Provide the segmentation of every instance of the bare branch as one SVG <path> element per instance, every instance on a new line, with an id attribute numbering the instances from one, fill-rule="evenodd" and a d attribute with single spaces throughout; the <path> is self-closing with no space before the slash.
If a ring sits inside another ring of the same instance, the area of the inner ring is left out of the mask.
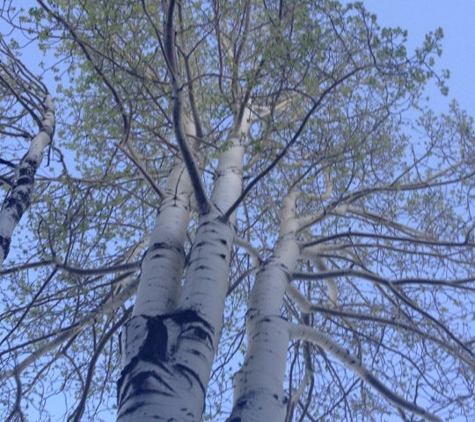
<path id="1" fill-rule="evenodd" d="M 176 2 L 175 0 L 170 0 L 166 17 L 165 32 L 164 50 L 171 77 L 171 81 L 174 95 L 173 102 L 173 117 L 175 133 L 181 152 L 192 182 L 199 212 L 202 215 L 206 214 L 210 208 L 209 201 L 197 166 L 189 145 L 184 127 L 184 103 L 183 86 L 176 61 L 175 40 L 174 10 Z"/>
<path id="2" fill-rule="evenodd" d="M 442 422 L 442 419 L 424 409 L 413 402 L 411 402 L 398 395 L 390 388 L 385 385 L 379 380 L 361 363 L 357 357 L 352 355 L 347 351 L 329 338 L 308 326 L 288 324 L 288 328 L 292 337 L 308 341 L 323 348 L 359 375 L 361 379 L 370 385 L 398 408 L 402 408 L 420 416 L 429 421 L 434 422 Z"/>

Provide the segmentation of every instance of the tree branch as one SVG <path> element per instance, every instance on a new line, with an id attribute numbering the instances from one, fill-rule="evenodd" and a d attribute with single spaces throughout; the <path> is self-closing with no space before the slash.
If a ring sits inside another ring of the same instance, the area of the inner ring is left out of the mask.
<path id="1" fill-rule="evenodd" d="M 234 203 L 226 212 L 223 217 L 227 219 L 237 208 L 242 201 L 257 183 L 271 171 L 282 159 L 287 153 L 291 147 L 297 140 L 303 131 L 309 119 L 321 104 L 324 98 L 337 86 L 360 70 L 360 68 L 357 68 L 337 80 L 326 89 L 324 91 L 305 116 L 296 132 L 291 139 L 279 154 L 274 159 L 267 168 L 252 180 L 243 191 L 239 197 Z"/>
<path id="2" fill-rule="evenodd" d="M 164 51 L 167 63 L 170 73 L 173 92 L 173 121 L 175 133 L 179 147 L 183 157 L 184 162 L 189 173 L 197 203 L 197 207 L 200 215 L 208 213 L 210 205 L 200 174 L 191 150 L 189 146 L 186 133 L 184 129 L 183 112 L 184 106 L 183 85 L 180 78 L 175 55 L 175 37 L 174 14 L 175 0 L 170 0 L 170 2 L 166 18 L 165 29 Z"/>
<path id="3" fill-rule="evenodd" d="M 431 422 L 443 422 L 440 418 L 419 406 L 413 402 L 410 402 L 397 394 L 391 389 L 385 385 L 379 380 L 361 363 L 357 357 L 352 355 L 345 349 L 323 334 L 308 326 L 287 323 L 290 334 L 292 338 L 308 341 L 324 349 L 350 369 L 356 372 L 361 379 L 370 385 L 378 392 L 398 408 L 402 408 L 420 416 Z"/>

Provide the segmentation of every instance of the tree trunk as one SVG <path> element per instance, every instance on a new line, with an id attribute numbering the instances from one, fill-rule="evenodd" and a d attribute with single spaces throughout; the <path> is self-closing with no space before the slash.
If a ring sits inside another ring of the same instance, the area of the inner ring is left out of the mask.
<path id="1" fill-rule="evenodd" d="M 176 309 L 172 310 L 171 298 L 165 301 L 155 294 L 163 309 L 156 313 L 149 311 L 142 313 L 141 308 L 134 309 L 134 317 L 126 324 L 122 333 L 122 363 L 123 369 L 118 386 L 118 422 L 142 421 L 165 421 L 174 420 L 195 422 L 201 420 L 207 386 L 221 331 L 223 310 L 228 286 L 229 264 L 234 235 L 234 215 L 228 221 L 221 217 L 240 195 L 242 184 L 242 160 L 244 152 L 242 141 L 250 126 L 250 112 L 247 108 L 229 139 L 231 146 L 222 153 L 219 161 L 217 177 L 211 198 L 212 207 L 208 214 L 201 216 L 191 252 L 183 290 L 180 294 Z M 166 279 L 171 276 L 159 265 L 155 265 L 154 279 L 159 283 L 175 284 L 178 280 Z M 149 301 L 146 308 L 153 310 L 154 304 Z M 148 285 L 141 292 L 153 291 Z M 179 251 L 178 245 L 174 245 L 173 251 Z M 172 251 L 167 242 L 166 251 Z M 159 225 L 164 224 L 159 215 Z M 173 271 L 174 276 L 178 276 L 178 271 Z M 154 232 L 162 232 L 157 227 Z"/>
<path id="2" fill-rule="evenodd" d="M 241 422 L 284 421 L 287 399 L 284 395 L 283 387 L 287 358 L 287 348 L 290 337 L 286 322 L 281 318 L 281 308 L 285 292 L 300 253 L 295 237 L 298 224 L 295 218 L 295 206 L 296 192 L 292 192 L 284 198 L 281 216 L 280 236 L 273 256 L 258 273 L 250 297 L 248 311 L 246 317 L 246 330 L 248 341 L 248 347 L 243 366 L 233 379 L 234 391 L 234 401 L 233 410 L 227 422 Z"/>

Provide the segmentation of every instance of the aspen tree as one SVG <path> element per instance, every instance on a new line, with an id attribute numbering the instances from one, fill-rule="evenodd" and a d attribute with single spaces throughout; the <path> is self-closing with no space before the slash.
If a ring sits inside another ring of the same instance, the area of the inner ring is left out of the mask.
<path id="1" fill-rule="evenodd" d="M 427 84 L 434 83 L 444 94 L 446 74 L 435 70 L 443 35 L 441 29 L 429 34 L 415 52 L 408 49 L 404 29 L 380 27 L 376 18 L 360 4 L 307 0 L 285 1 L 86 1 L 39 0 L 28 10 L 8 0 L 1 7 L 7 45 L 24 59 L 32 47 L 45 53 L 41 73 L 54 95 L 55 117 L 47 90 L 40 84 L 14 85 L 28 74 L 15 71 L 15 60 L 1 60 L 3 68 L 0 102 L 0 188 L 6 197 L 12 191 L 13 173 L 31 144 L 23 135 L 42 133 L 39 139 L 49 153 L 48 166 L 39 166 L 29 205 L 12 238 L 12 246 L 0 272 L 0 419 L 5 420 L 85 420 L 282 421 L 458 420 L 475 418 L 473 327 L 474 256 L 472 194 L 474 171 L 473 119 L 454 102 L 445 114 L 434 113 L 425 99 Z M 54 145 L 47 136 L 52 128 L 56 117 Z"/>

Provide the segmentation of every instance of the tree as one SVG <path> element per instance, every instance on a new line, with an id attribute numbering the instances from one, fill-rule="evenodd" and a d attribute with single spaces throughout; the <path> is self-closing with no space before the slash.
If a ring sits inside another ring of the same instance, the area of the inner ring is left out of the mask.
<path id="1" fill-rule="evenodd" d="M 405 49 L 405 31 L 379 27 L 375 17 L 360 4 L 342 5 L 333 1 L 139 1 L 94 2 L 38 0 L 33 8 L 17 11 L 8 3 L 3 14 L 14 32 L 3 41 L 10 51 L 21 52 L 30 41 L 46 52 L 44 78 L 55 74 L 58 126 L 49 166 L 37 175 L 33 200 L 2 270 L 1 350 L 4 420 L 26 420 L 32 411 L 47 421 L 50 400 L 63 394 L 68 420 L 102 420 L 115 403 L 115 383 L 118 379 L 118 420 L 214 420 L 241 421 L 384 420 L 470 420 L 474 415 L 473 289 L 473 223 L 470 200 L 473 170 L 473 120 L 454 103 L 447 114 L 436 116 L 423 101 L 424 87 L 434 79 L 445 93 L 444 76 L 433 72 L 434 58 L 441 53 L 442 31 L 432 33 L 412 56 Z M 8 106 L 9 97 L 3 97 L 2 164 L 17 166 L 22 148 L 12 148 L 12 134 L 25 132 L 29 115 Z M 22 83 L 23 92 L 15 97 L 28 112 L 30 104 L 18 100 L 32 96 L 40 107 L 35 87 Z M 1 72 L 10 72 L 20 61 L 6 62 Z"/>

